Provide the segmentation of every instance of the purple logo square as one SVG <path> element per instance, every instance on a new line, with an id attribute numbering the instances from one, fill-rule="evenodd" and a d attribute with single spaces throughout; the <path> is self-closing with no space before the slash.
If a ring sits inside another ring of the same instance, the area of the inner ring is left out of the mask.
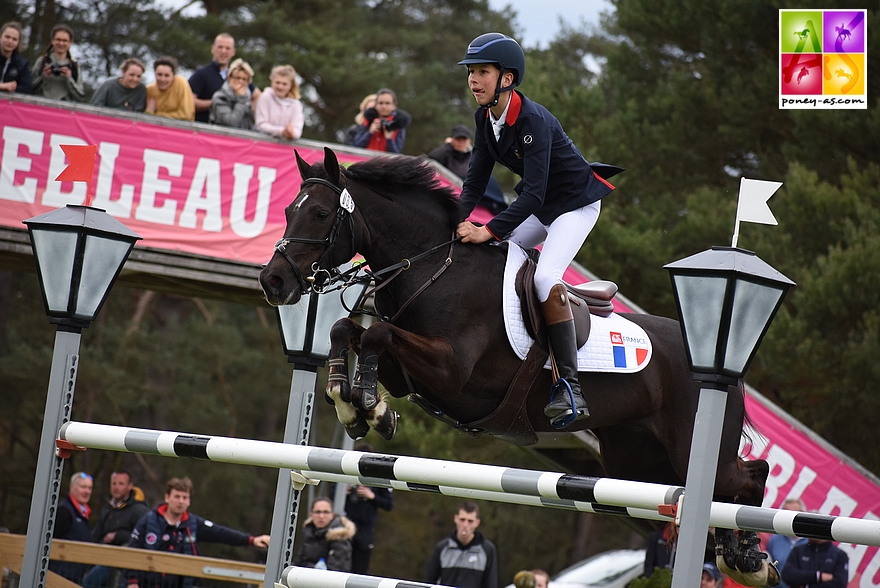
<path id="1" fill-rule="evenodd" d="M 865 53 L 865 11 L 825 11 L 823 21 L 823 44 L 825 52 L 842 53 Z"/>

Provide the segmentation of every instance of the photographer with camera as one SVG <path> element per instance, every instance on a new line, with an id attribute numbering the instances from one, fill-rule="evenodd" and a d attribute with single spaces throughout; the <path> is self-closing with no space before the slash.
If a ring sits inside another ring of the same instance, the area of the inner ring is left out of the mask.
<path id="1" fill-rule="evenodd" d="M 42 58 L 38 59 L 32 72 L 34 94 L 55 100 L 70 101 L 84 101 L 85 95 L 81 70 L 75 60 L 71 57 L 70 49 L 74 39 L 73 31 L 67 24 L 58 24 L 51 30 L 51 44 Z"/>
<path id="2" fill-rule="evenodd" d="M 364 111 L 364 121 L 354 138 L 354 146 L 382 152 L 401 153 L 403 148 L 407 127 L 411 121 L 411 116 L 403 110 L 397 109 L 397 96 L 392 90 L 384 88 L 377 91 L 376 96 L 375 106 Z"/>

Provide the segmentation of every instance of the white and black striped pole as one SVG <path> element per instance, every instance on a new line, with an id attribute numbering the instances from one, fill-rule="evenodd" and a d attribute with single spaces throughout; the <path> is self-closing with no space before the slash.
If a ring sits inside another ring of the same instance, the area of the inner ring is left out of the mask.
<path id="1" fill-rule="evenodd" d="M 95 449 L 177 457 L 190 457 L 225 463 L 300 470 L 309 479 L 387 487 L 395 490 L 432 492 L 452 496 L 662 520 L 672 520 L 658 513 L 658 507 L 677 505 L 684 492 L 682 487 L 449 461 L 285 444 L 273 442 L 198 435 L 76 422 L 69 422 L 61 427 L 59 438 L 75 445 Z M 869 520 L 712 502 L 709 520 L 711 526 L 823 539 L 880 547 L 880 521 Z"/>
<path id="2" fill-rule="evenodd" d="M 325 364 L 330 352 L 329 330 L 336 321 L 349 315 L 349 309 L 354 308 L 367 284 L 362 284 L 342 291 L 327 294 L 305 293 L 297 304 L 277 307 L 279 324 L 284 350 L 289 362 L 294 364 L 290 390 L 284 437 L 284 444 L 304 446 L 308 443 L 314 416 L 316 389 L 317 369 Z M 301 490 L 293 487 L 290 469 L 279 469 L 264 583 L 264 588 L 274 588 L 274 581 L 285 567 L 291 565 L 294 555 L 294 542 L 302 494 Z"/>
<path id="3" fill-rule="evenodd" d="M 274 587 L 278 588 L 450 588 L 440 585 L 435 585 L 405 580 L 385 578 L 337 571 L 321 570 L 299 567 L 287 567 L 280 576 L 281 581 Z"/>

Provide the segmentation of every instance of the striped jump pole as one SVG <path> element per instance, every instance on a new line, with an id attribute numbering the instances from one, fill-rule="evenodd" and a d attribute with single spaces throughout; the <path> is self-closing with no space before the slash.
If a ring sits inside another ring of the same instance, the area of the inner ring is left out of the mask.
<path id="1" fill-rule="evenodd" d="M 276 588 L 292 588 L 296 587 L 315 588 L 450 588 L 440 585 L 433 585 L 424 583 L 356 574 L 345 572 L 290 566 L 283 571 L 280 582 L 275 584 Z"/>
<path id="2" fill-rule="evenodd" d="M 433 486 L 445 486 L 586 502 L 654 510 L 660 505 L 675 505 L 683 491 L 683 487 L 512 468 L 432 459 L 358 452 L 254 440 L 198 435 L 76 422 L 71 421 L 62 426 L 59 433 L 61 439 L 87 448 L 178 457 L 188 457 L 226 463 L 310 471 L 317 480 L 317 471 Z"/>
<path id="3" fill-rule="evenodd" d="M 178 457 L 200 458 L 218 462 L 300 470 L 309 479 L 388 487 L 400 490 L 433 492 L 453 496 L 670 521 L 671 517 L 659 514 L 657 507 L 677 505 L 684 491 L 682 487 L 513 468 L 412 457 L 367 453 L 254 440 L 198 435 L 76 422 L 71 421 L 61 427 L 59 437 L 75 445 L 95 449 Z M 712 502 L 709 526 L 821 539 L 880 547 L 880 521 Z"/>

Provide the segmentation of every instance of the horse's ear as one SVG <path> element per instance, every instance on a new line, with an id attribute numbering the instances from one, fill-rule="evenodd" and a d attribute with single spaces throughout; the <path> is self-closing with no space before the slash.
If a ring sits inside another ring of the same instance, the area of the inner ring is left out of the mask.
<path id="1" fill-rule="evenodd" d="M 328 175 L 330 181 L 338 185 L 340 173 L 339 170 L 339 166 L 337 158 L 334 152 L 330 148 L 326 147 L 324 149 L 324 168 Z"/>
<path id="2" fill-rule="evenodd" d="M 295 155 L 297 164 L 300 174 L 302 180 L 308 179 L 311 173 L 310 166 L 299 154 L 297 150 L 295 150 Z"/>

